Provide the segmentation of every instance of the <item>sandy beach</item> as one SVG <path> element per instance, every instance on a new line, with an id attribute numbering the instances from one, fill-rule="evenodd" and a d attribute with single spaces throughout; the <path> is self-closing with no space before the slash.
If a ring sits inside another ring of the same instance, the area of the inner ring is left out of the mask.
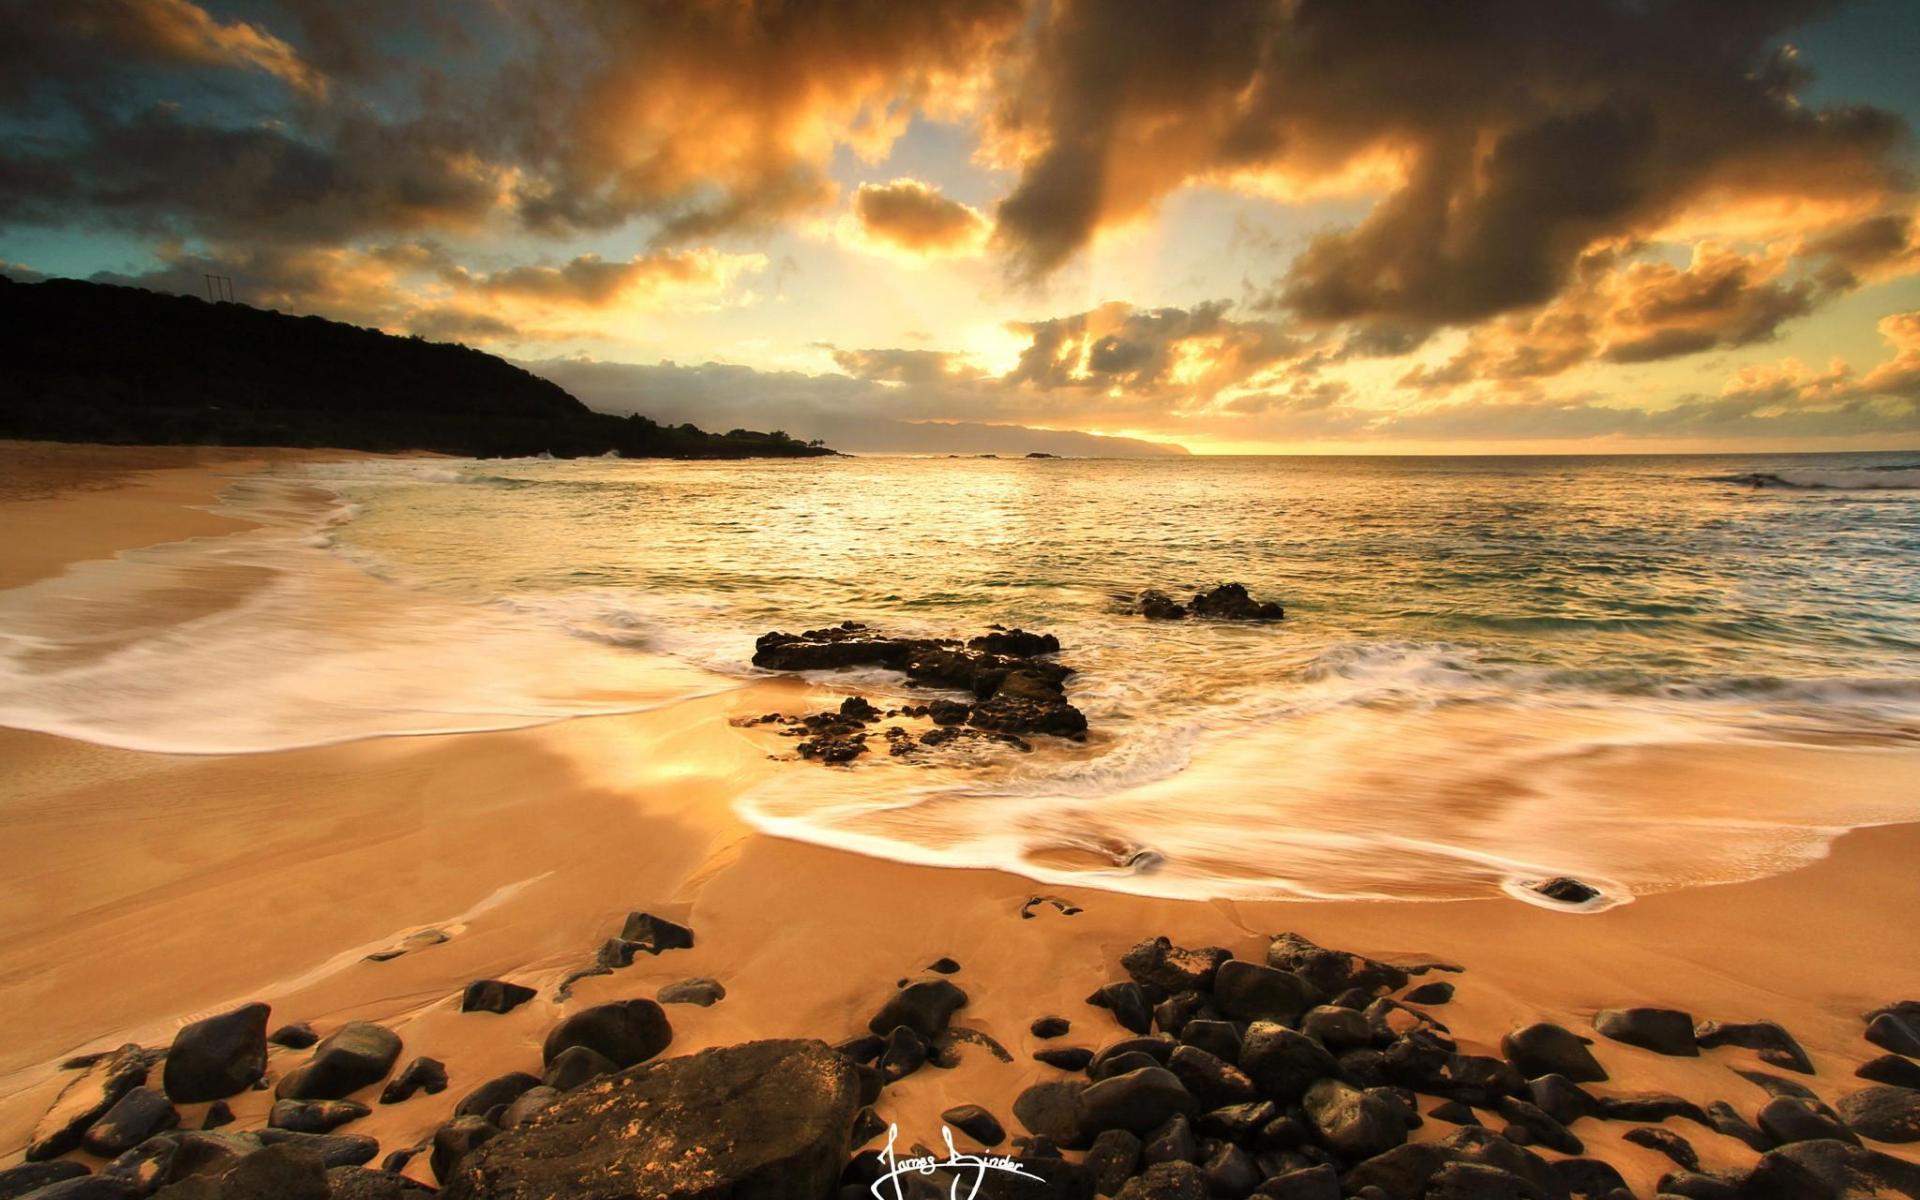
<path id="1" fill-rule="evenodd" d="M 775 771 L 824 768 L 772 761 L 777 739 L 729 720 L 809 705 L 804 684 L 776 679 L 656 710 L 482 734 L 378 738 L 312 749 L 217 757 L 140 753 L 14 730 L 0 732 L 0 817 L 8 858 L 0 906 L 0 1166 L 11 1166 L 64 1080 L 61 1059 L 130 1042 L 163 1047 L 181 1023 L 255 999 L 272 1004 L 272 1025 L 305 1020 L 323 1032 L 353 1018 L 383 1022 L 404 1039 L 403 1060 L 430 1054 L 448 1064 L 450 1089 L 385 1106 L 348 1128 L 398 1150 L 427 1138 L 470 1087 L 509 1070 L 540 1070 L 540 1039 L 563 1014 L 700 975 L 721 980 L 727 996 L 711 1008 L 670 1004 L 674 1055 L 760 1037 L 852 1038 L 900 980 L 949 955 L 970 1001 L 957 1020 L 1002 1042 L 1012 1063 L 968 1045 L 956 1070 L 924 1070 L 889 1088 L 881 1108 L 907 1139 L 937 1145 L 942 1110 L 977 1102 L 1003 1117 L 1022 1088 L 1059 1074 L 1033 1061 L 1032 1019 L 1054 1013 L 1074 1022 L 1063 1043 L 1097 1048 L 1121 1035 L 1107 1014 L 1084 1003 L 1130 945 L 1155 934 L 1260 960 L 1267 937 L 1282 930 L 1389 961 L 1445 960 L 1463 967 L 1455 1000 L 1433 1009 L 1467 1052 L 1497 1054 L 1504 1033 L 1542 1019 L 1588 1033 L 1595 1010 L 1652 1004 L 1722 1021 L 1775 1020 L 1793 1033 L 1818 1069 L 1806 1082 L 1829 1101 L 1858 1085 L 1852 1070 L 1881 1052 L 1862 1038 L 1862 1011 L 1920 994 L 1920 927 L 1911 919 L 1920 826 L 1887 826 L 1848 833 L 1814 864 L 1747 882 L 1658 893 L 1595 915 L 1570 915 L 1512 901 L 1275 903 L 1181 902 L 1037 884 L 1007 872 L 913 867 L 758 834 L 732 812 L 731 801 Z M 230 481 L 266 460 L 265 453 L 126 450 L 2 445 L 0 588 L 56 577 L 66 565 L 160 542 L 232 532 L 234 521 L 204 511 Z M 1765 755 L 1721 748 L 1596 766 L 1679 797 L 1736 796 L 1757 777 L 1871 791 L 1914 786 L 1911 751 L 1840 761 L 1812 749 Z M 1758 1066 L 1753 1051 L 1723 1048 L 1675 1059 L 1603 1039 L 1593 1048 L 1614 1075 L 1596 1095 L 1667 1091 L 1703 1104 L 1723 1099 L 1748 1116 L 1767 1097 L 1728 1068 Z M 634 910 L 690 925 L 697 943 L 576 984 L 564 1005 L 552 997 Z M 1627 1123 L 1584 1121 L 1588 1153 L 1616 1164 L 1639 1196 L 1675 1164 L 1651 1148 L 1620 1141 Z M 480 978 L 512 979 L 541 993 L 506 1016 L 460 1013 L 460 989 Z M 1672 1118 L 1709 1170 L 1750 1166 L 1756 1155 L 1736 1140 Z M 240 1128 L 263 1122 L 270 1093 L 234 1098 Z M 1021 911 L 1038 894 L 1059 896 L 1080 912 Z M 303 1055 L 275 1049 L 269 1078 Z M 1438 1137 L 1453 1128 L 1431 1120 L 1416 1137 Z M 185 1127 L 197 1128 L 202 1106 L 184 1105 Z M 1920 1163 L 1913 1147 L 1875 1147 Z M 431 1181 L 423 1155 L 407 1174 Z"/>

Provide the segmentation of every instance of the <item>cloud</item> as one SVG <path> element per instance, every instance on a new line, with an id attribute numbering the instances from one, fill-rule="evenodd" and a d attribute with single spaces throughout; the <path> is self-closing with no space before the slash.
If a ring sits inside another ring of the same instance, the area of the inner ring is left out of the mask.
<path id="1" fill-rule="evenodd" d="M 851 211 L 862 240 L 871 245 L 898 250 L 917 257 L 944 257 L 975 254 L 984 246 L 988 227 L 987 219 L 977 210 L 943 195 L 936 187 L 910 178 L 901 178 L 885 184 L 862 184 L 855 192 Z"/>
<path id="2" fill-rule="evenodd" d="M 325 76 L 289 43 L 256 23 L 241 20 L 223 21 L 190 0 L 62 0 L 58 3 L 20 3 L 7 6 L 7 36 L 0 52 L 0 97 L 28 95 L 42 88 L 64 89 L 133 63 L 225 68 L 265 73 L 310 98 L 324 95 L 328 85 Z"/>

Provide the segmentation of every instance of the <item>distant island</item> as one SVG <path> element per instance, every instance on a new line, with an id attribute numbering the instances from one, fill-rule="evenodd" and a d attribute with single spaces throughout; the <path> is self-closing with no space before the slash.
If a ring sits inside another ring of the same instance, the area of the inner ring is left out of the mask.
<path id="1" fill-rule="evenodd" d="M 6 345 L 0 361 L 0 437 L 114 444 L 278 445 L 396 452 L 420 449 L 481 458 L 536 455 L 707 458 L 830 456 L 834 450 L 775 431 L 708 433 L 690 424 L 663 425 L 641 415 L 617 416 L 593 411 L 558 385 L 480 350 L 380 332 L 334 321 L 125 287 L 60 279 L 25 284 L 0 276 L 0 325 Z"/>

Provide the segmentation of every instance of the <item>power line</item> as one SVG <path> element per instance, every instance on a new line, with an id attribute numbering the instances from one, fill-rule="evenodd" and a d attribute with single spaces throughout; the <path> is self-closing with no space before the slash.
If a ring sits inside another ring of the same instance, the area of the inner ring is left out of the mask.
<path id="1" fill-rule="evenodd" d="M 205 274 L 208 302 L 234 302 L 234 295 L 232 279 L 223 275 Z"/>

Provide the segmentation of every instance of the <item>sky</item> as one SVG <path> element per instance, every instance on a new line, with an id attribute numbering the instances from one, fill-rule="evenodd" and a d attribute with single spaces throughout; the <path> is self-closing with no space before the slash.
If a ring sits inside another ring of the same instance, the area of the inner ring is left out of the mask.
<path id="1" fill-rule="evenodd" d="M 779 428 L 853 448 L 975 448 L 981 424 L 1133 438 L 1060 447 L 1176 445 L 1195 453 L 1569 453 L 1920 448 L 1920 235 L 1912 122 L 1920 113 L 1920 21 L 1908 0 L 1829 4 L 1773 0 L 1222 0 L 1197 6 L 1150 0 L 629 0 L 0 0 L 0 271 L 23 281 L 59 275 L 205 295 L 207 274 L 229 277 L 238 301 L 480 347 L 555 379 L 595 407 L 720 428 Z"/>

